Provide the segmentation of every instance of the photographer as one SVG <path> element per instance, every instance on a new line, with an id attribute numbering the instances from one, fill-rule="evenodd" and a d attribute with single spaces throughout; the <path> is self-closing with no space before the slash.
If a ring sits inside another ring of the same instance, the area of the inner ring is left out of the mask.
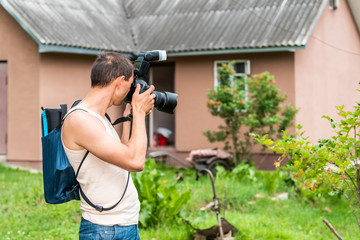
<path id="1" fill-rule="evenodd" d="M 108 211 L 98 211 L 81 198 L 81 204 L 82 216 L 79 234 L 79 239 L 140 239 L 137 226 L 140 207 L 137 191 L 130 176 L 127 185 L 128 172 L 143 171 L 146 155 L 147 145 L 147 138 L 145 124 L 145 116 L 153 111 L 155 99 L 154 86 L 150 86 L 146 91 L 140 94 L 140 88 L 138 84 L 132 96 L 131 105 L 127 104 L 124 112 L 126 116 L 132 110 L 133 119 L 131 136 L 129 140 L 130 126 L 129 122 L 124 123 L 121 141 L 112 125 L 105 117 L 106 110 L 113 105 L 120 106 L 129 92 L 134 76 L 134 67 L 129 59 L 116 53 L 101 53 L 94 62 L 91 72 L 91 89 L 85 98 L 75 107 L 84 111 L 70 111 L 64 123 L 62 130 L 62 138 L 65 151 L 71 164 L 76 172 L 84 155 L 89 151 L 77 179 L 86 195 L 92 201 L 103 206 L 111 206 L 117 203 L 125 191 L 122 201 L 115 207 Z"/>

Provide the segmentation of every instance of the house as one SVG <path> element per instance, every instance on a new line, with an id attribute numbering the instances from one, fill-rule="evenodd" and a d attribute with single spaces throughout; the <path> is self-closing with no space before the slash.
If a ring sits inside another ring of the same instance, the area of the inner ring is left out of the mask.
<path id="1" fill-rule="evenodd" d="M 329 136 L 332 130 L 321 116 L 326 115 L 335 116 L 337 105 L 353 106 L 358 98 L 357 92 L 360 72 L 359 10 L 358 0 L 210 0 L 184 1 L 160 0 L 0 0 L 0 155 L 4 155 L 9 163 L 41 168 L 40 107 L 58 107 L 61 102 L 71 105 L 74 100 L 84 97 L 90 86 L 89 73 L 96 54 L 102 51 L 115 51 L 130 56 L 142 51 L 157 49 L 168 50 L 168 61 L 152 63 L 148 81 L 156 86 L 156 90 L 176 92 L 179 96 L 175 115 L 167 115 L 156 110 L 148 120 L 150 150 L 156 150 L 152 146 L 152 140 L 160 127 L 172 130 L 168 144 L 160 149 L 176 153 L 182 158 L 192 149 L 219 147 L 219 144 L 210 144 L 203 135 L 203 131 L 216 128 L 222 121 L 211 116 L 205 104 L 206 92 L 214 86 L 216 79 L 216 64 L 236 59 L 238 74 L 255 74 L 267 71 L 276 76 L 276 85 L 288 96 L 287 101 L 300 109 L 295 122 L 302 124 L 312 140 Z M 110 115 L 115 118 L 121 112 L 121 108 L 111 108 Z"/>

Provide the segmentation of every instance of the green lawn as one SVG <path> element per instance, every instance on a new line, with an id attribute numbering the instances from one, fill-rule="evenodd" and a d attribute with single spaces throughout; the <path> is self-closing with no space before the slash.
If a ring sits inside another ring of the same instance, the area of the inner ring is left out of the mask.
<path id="1" fill-rule="evenodd" d="M 337 239 L 322 221 L 324 217 L 330 222 L 345 240 L 360 239 L 360 233 L 355 220 L 346 201 L 338 198 L 316 198 L 314 202 L 300 197 L 289 187 L 280 181 L 270 189 L 261 177 L 261 173 L 258 173 L 257 181 L 251 181 L 244 179 L 238 181 L 216 178 L 216 188 L 220 202 L 222 206 L 221 213 L 224 214 L 224 203 L 226 194 L 226 205 L 225 218 L 240 230 L 235 239 Z M 80 218 L 79 201 L 73 201 L 69 203 L 57 205 L 49 205 L 44 202 L 42 183 L 42 174 L 8 168 L 0 164 L 0 239 L 77 239 Z M 213 194 L 210 179 L 206 176 L 202 176 L 199 181 L 195 181 L 195 172 L 191 170 L 182 171 L 184 180 L 178 183 L 182 189 L 190 189 L 192 194 L 190 201 L 183 207 L 182 216 L 196 227 L 201 229 L 210 227 L 216 224 L 216 215 L 211 209 L 203 211 L 199 209 L 212 201 Z M 168 221 L 147 229 L 140 229 L 141 240 L 154 239 L 190 239 L 194 231 L 185 223 L 171 219 Z M 159 165 L 159 169 L 164 173 L 162 182 L 174 182 L 178 170 Z M 290 199 L 273 201 L 271 191 L 280 192 L 288 191 Z M 262 194 L 262 198 L 256 198 L 255 194 Z"/>

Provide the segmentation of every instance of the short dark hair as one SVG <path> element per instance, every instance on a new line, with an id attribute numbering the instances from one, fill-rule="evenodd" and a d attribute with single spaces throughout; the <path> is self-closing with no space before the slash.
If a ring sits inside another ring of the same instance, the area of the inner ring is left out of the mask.
<path id="1" fill-rule="evenodd" d="M 107 85 L 120 76 L 124 76 L 125 80 L 129 80 L 133 73 L 134 68 L 132 62 L 126 57 L 120 54 L 112 52 L 105 52 L 99 54 L 96 59 L 92 67 L 91 74 L 91 87 L 97 87 L 95 86 L 103 87 Z"/>

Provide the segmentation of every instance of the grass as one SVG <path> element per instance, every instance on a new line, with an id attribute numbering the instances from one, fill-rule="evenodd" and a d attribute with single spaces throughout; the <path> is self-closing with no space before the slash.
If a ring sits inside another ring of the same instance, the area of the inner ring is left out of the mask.
<path id="1" fill-rule="evenodd" d="M 68 204 L 54 205 L 46 204 L 43 197 L 42 174 L 39 173 L 35 174 L 29 172 L 16 169 L 7 168 L 0 164 L 0 212 L 0 239 L 77 239 L 80 217 L 79 202 L 75 201 Z"/>
<path id="2" fill-rule="evenodd" d="M 255 182 L 247 179 L 236 181 L 225 178 L 216 178 L 216 191 L 222 207 L 220 214 L 224 215 L 224 203 L 226 194 L 226 205 L 225 218 L 239 230 L 234 239 L 337 239 L 322 221 L 324 217 L 331 223 L 345 240 L 360 239 L 360 233 L 355 220 L 346 201 L 340 198 L 326 197 L 317 198 L 313 201 L 298 197 L 292 189 L 280 182 L 275 185 L 275 189 L 269 190 L 262 177 L 259 173 Z M 0 165 L 0 239 L 78 239 L 78 232 L 80 221 L 79 201 L 73 201 L 65 204 L 55 205 L 46 204 L 43 197 L 42 174 L 10 168 Z M 179 184 L 181 189 L 190 189 L 192 193 L 192 199 L 183 207 L 182 216 L 197 228 L 204 229 L 217 224 L 216 214 L 210 209 L 204 211 L 198 210 L 213 200 L 213 195 L 210 179 L 206 176 L 200 177 L 199 181 L 195 181 L 195 172 L 191 170 L 182 171 L 183 179 Z M 194 231 L 185 223 L 170 218 L 169 221 L 147 229 L 140 229 L 141 240 L 162 239 L 190 239 Z M 158 165 L 164 175 L 161 181 L 170 182 L 175 181 L 177 170 Z M 277 192 L 289 192 L 289 200 L 271 200 L 273 190 Z M 263 194 L 258 199 L 255 194 Z"/>

